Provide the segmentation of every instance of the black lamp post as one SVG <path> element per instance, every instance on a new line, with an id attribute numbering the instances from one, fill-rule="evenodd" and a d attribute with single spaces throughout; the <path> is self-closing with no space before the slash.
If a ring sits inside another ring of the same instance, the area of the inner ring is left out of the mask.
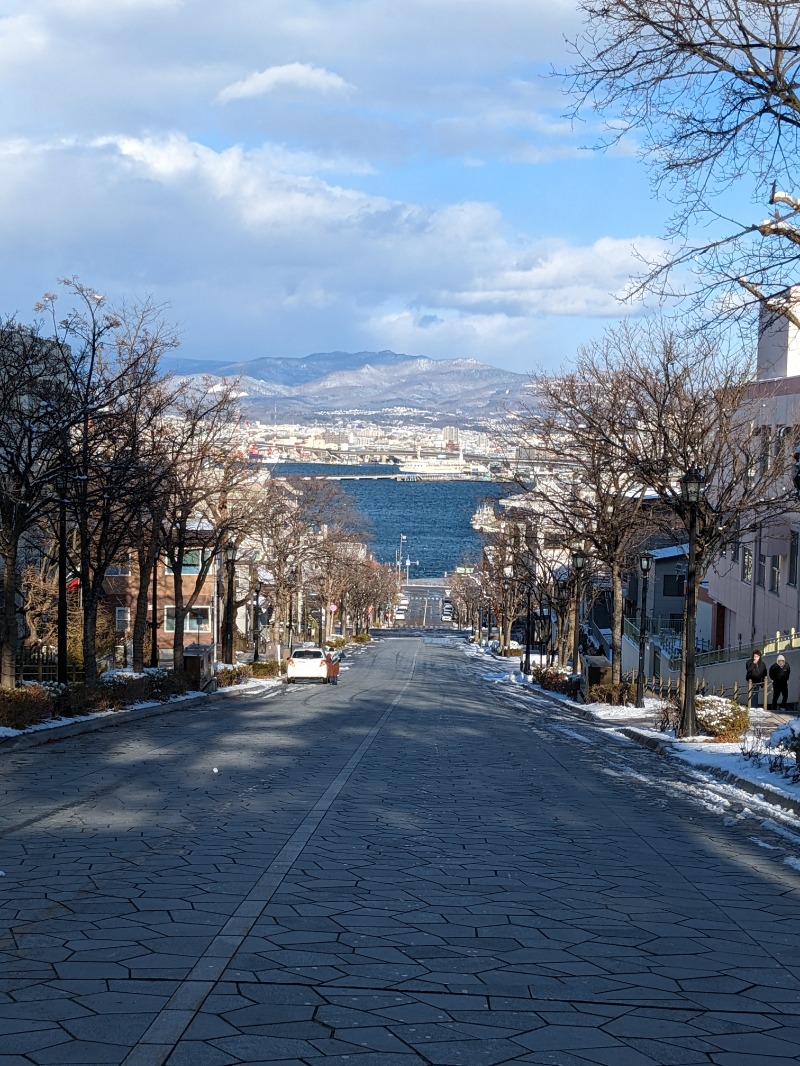
<path id="1" fill-rule="evenodd" d="M 67 665 L 68 645 L 67 581 L 67 540 L 66 483 L 62 480 L 59 485 L 58 540 L 57 613 L 57 681 L 66 686 L 68 679 Z"/>
<path id="2" fill-rule="evenodd" d="M 150 665 L 153 669 L 158 667 L 159 660 L 158 637 L 158 578 L 159 552 L 156 550 L 153 562 L 152 583 L 152 603 L 151 636 Z"/>
<path id="3" fill-rule="evenodd" d="M 573 637 L 573 674 L 580 673 L 579 647 L 581 602 L 582 594 L 581 584 L 582 573 L 586 565 L 586 555 L 580 546 L 573 547 L 572 566 L 575 577 L 575 621 Z"/>
<path id="4" fill-rule="evenodd" d="M 645 659 L 647 636 L 647 603 L 649 576 L 653 562 L 653 556 L 648 553 L 643 553 L 639 559 L 639 563 L 642 580 L 639 637 L 639 657 L 636 698 L 636 707 L 644 708 L 644 685 Z"/>
<path id="5" fill-rule="evenodd" d="M 226 592 L 223 661 L 232 664 L 234 660 L 233 640 L 235 603 L 235 574 L 236 544 L 230 543 L 225 549 L 226 575 Z"/>
<path id="6" fill-rule="evenodd" d="M 680 480 L 682 499 L 688 508 L 688 534 L 689 540 L 686 591 L 686 623 L 683 644 L 684 674 L 684 701 L 680 724 L 680 736 L 696 736 L 697 728 L 695 705 L 696 621 L 696 547 L 698 516 L 698 507 L 704 494 L 706 481 L 703 472 L 693 465 Z"/>
<path id="7" fill-rule="evenodd" d="M 254 643 L 253 662 L 259 661 L 260 625 L 260 603 L 261 583 L 257 582 L 254 588 L 254 605 L 253 628 Z"/>
<path id="8" fill-rule="evenodd" d="M 526 593 L 526 642 L 523 672 L 528 677 L 531 672 L 531 655 L 532 633 L 531 602 L 531 598 L 532 592 L 530 582 L 528 582 L 525 589 Z"/>

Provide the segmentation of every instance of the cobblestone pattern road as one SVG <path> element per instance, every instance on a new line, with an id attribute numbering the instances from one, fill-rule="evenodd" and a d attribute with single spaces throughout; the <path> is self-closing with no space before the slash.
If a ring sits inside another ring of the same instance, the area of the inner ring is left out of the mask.
<path id="1" fill-rule="evenodd" d="M 294 687 L 271 699 L 245 696 L 3 756 L 0 1063 L 225 1066 L 235 1064 L 378 1066 L 489 1066 L 501 1063 L 763 1066 L 797 1063 L 800 1047 L 799 874 L 767 834 L 754 840 L 751 820 L 720 816 L 683 768 L 531 699 L 523 707 L 507 701 L 456 648 L 397 637 L 364 652 L 335 687 Z"/>

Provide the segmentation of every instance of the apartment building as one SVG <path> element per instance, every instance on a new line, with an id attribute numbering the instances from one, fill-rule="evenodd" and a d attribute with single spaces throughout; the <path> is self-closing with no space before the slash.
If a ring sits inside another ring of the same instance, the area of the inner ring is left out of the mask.
<path id="1" fill-rule="evenodd" d="M 798 550 L 800 546 L 800 510 L 764 522 L 756 532 L 731 543 L 708 574 L 708 592 L 713 602 L 712 641 L 716 648 L 745 647 L 762 644 L 780 634 L 789 638 L 793 629 L 800 632 L 800 587 L 798 567 Z M 762 315 L 754 396 L 762 398 L 758 419 L 763 444 L 756 462 L 753 491 L 758 492 L 758 473 L 764 474 L 780 450 L 800 445 L 800 329 L 788 318 Z M 800 307 L 800 285 L 786 293 Z"/>

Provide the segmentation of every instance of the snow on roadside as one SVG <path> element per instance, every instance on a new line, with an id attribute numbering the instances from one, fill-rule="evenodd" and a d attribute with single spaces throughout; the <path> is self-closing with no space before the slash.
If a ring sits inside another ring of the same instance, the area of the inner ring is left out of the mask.
<path id="1" fill-rule="evenodd" d="M 740 779 L 753 786 L 766 789 L 796 803 L 800 803 L 800 783 L 794 784 L 781 775 L 768 769 L 768 735 L 772 730 L 764 713 L 760 711 L 751 712 L 751 729 L 748 735 L 752 747 L 760 744 L 763 753 L 760 759 L 744 757 L 741 743 L 720 743 L 711 738 L 700 737 L 680 741 L 672 732 L 663 733 L 655 726 L 659 701 L 648 697 L 643 708 L 599 704 L 587 705 L 575 703 L 563 695 L 542 690 L 517 670 L 502 671 L 503 661 L 473 644 L 462 645 L 462 650 L 474 660 L 479 655 L 484 661 L 480 664 L 493 667 L 481 675 L 484 680 L 494 683 L 506 683 L 510 695 L 525 701 L 538 693 L 558 702 L 582 715 L 589 714 L 592 719 L 609 727 L 623 739 L 623 729 L 635 730 L 640 735 L 668 745 L 670 754 L 700 772 L 705 768 Z M 774 729 L 774 735 L 800 735 L 800 718 Z"/>
<path id="2" fill-rule="evenodd" d="M 0 727 L 0 739 L 27 735 L 50 729 L 101 718 L 123 715 L 126 711 L 139 710 L 151 707 L 165 707 L 188 700 L 203 698 L 222 693 L 229 695 L 244 693 L 266 695 L 269 688 L 279 689 L 283 682 L 276 679 L 253 679 L 242 684 L 219 690 L 214 694 L 201 691 L 189 691 L 184 694 L 173 696 L 165 701 L 153 700 L 141 701 L 119 709 L 111 709 L 67 717 L 55 718 L 34 724 L 24 729 L 15 729 L 7 727 Z"/>

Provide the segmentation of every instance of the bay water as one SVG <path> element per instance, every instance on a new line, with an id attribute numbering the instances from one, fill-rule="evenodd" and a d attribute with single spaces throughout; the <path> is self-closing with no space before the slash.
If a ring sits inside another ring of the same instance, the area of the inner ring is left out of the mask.
<path id="1" fill-rule="evenodd" d="M 397 473 L 397 467 L 390 465 L 349 465 L 280 463 L 272 469 L 273 476 L 312 477 L 358 476 L 359 480 L 340 480 L 339 485 L 353 500 L 355 506 L 365 520 L 372 552 L 380 563 L 395 564 L 400 552 L 404 577 L 409 559 L 409 578 L 440 577 L 450 573 L 458 566 L 471 564 L 480 558 L 481 546 L 478 535 L 471 527 L 470 520 L 481 503 L 512 494 L 514 490 L 512 486 L 486 481 L 397 481 L 387 478 L 377 480 L 368 476 Z"/>

